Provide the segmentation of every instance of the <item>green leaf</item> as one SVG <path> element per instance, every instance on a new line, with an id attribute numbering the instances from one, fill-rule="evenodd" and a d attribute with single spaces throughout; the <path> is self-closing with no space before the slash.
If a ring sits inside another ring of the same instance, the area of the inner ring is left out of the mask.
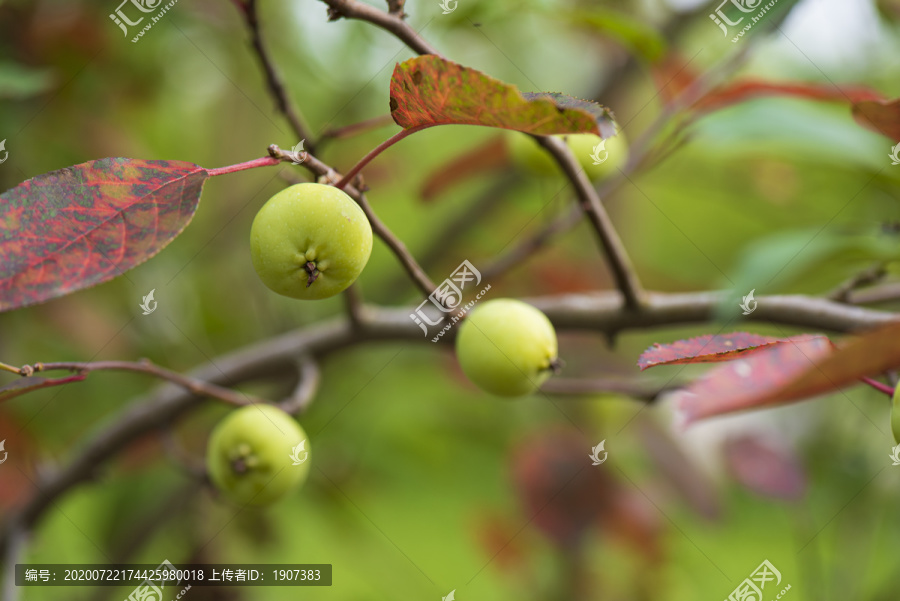
<path id="1" fill-rule="evenodd" d="M 613 114 L 610 110 L 596 103 L 556 93 L 522 93 L 515 87 L 495 79 L 481 72 L 432 55 L 425 55 L 400 63 L 395 67 L 390 86 L 391 114 L 397 124 L 405 129 L 447 124 L 479 125 L 514 130 L 537 135 L 591 133 L 607 138 L 615 135 L 616 131 Z"/>
<path id="2" fill-rule="evenodd" d="M 564 13 L 562 17 L 574 24 L 585 26 L 599 33 L 614 39 L 634 54 L 650 62 L 655 62 L 663 56 L 666 50 L 666 43 L 664 37 L 656 30 L 644 22 L 626 14 L 608 10 L 596 11 L 583 10 Z"/>
<path id="3" fill-rule="evenodd" d="M 35 96 L 47 91 L 55 84 L 55 78 L 52 71 L 44 69 L 34 69 L 9 61 L 0 62 L 0 98 L 13 99 L 23 99 Z"/>

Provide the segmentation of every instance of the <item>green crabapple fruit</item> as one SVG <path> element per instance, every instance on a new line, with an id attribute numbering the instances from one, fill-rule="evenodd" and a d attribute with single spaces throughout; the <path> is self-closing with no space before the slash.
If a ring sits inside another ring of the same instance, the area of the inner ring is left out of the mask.
<path id="1" fill-rule="evenodd" d="M 470 380 L 482 389 L 494 395 L 512 397 L 533 393 L 559 366 L 557 355 L 557 340 L 554 328 L 548 318 L 539 310 L 523 302 L 512 299 L 495 299 L 476 307 L 468 316 L 461 326 L 456 342 L 456 354 L 463 371 Z"/>
<path id="2" fill-rule="evenodd" d="M 617 172 L 628 161 L 628 145 L 624 134 L 619 132 L 616 136 L 605 139 L 593 134 L 572 134 L 556 136 L 564 140 L 579 162 L 589 179 L 594 180 L 604 179 Z M 506 136 L 508 149 L 513 162 L 517 166 L 537 175 L 546 176 L 556 175 L 560 173 L 559 167 L 549 153 L 529 136 L 518 132 L 507 132 Z M 591 155 L 596 155 L 601 162 L 597 165 Z M 594 149 L 602 143 L 602 147 L 595 154 Z"/>
<path id="3" fill-rule="evenodd" d="M 211 480 L 226 497 L 241 505 L 261 505 L 271 503 L 301 485 L 307 478 L 310 464 L 307 435 L 300 425 L 288 414 L 273 405 L 253 404 L 237 409 L 224 418 L 214 429 L 208 441 L 206 463 Z"/>
<path id="4" fill-rule="evenodd" d="M 297 299 L 314 300 L 330 297 L 343 291 L 355 281 L 367 263 L 372 249 L 372 229 L 364 213 L 346 193 L 332 186 L 313 183 L 302 183 L 290 187 L 276 194 L 265 203 L 256 216 L 251 227 L 251 254 L 254 267 L 264 284 L 276 293 Z"/>

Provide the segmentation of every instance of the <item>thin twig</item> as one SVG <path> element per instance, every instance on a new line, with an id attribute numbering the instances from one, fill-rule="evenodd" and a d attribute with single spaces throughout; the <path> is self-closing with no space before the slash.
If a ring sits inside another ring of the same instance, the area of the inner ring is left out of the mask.
<path id="1" fill-rule="evenodd" d="M 439 55 L 436 49 L 429 44 L 407 23 L 397 15 L 382 11 L 356 0 L 322 0 L 329 8 L 329 20 L 336 20 L 342 18 L 355 19 L 369 22 L 391 33 L 419 54 L 430 54 Z"/>
<path id="2" fill-rule="evenodd" d="M 310 354 L 305 354 L 297 360 L 298 383 L 290 397 L 281 402 L 279 406 L 286 412 L 290 414 L 301 414 L 305 412 L 314 399 L 321 381 L 321 372 L 317 361 Z"/>
<path id="3" fill-rule="evenodd" d="M 403 129 L 392 136 L 367 153 L 358 163 L 351 168 L 335 186 L 339 189 L 346 187 L 361 170 L 370 162 L 388 148 L 414 133 L 432 126 L 428 124 L 407 129 Z"/>
<path id="4" fill-rule="evenodd" d="M 849 302 L 850 294 L 861 287 L 876 283 L 882 279 L 887 275 L 886 263 L 880 262 L 875 265 L 868 268 L 856 274 L 840 285 L 837 288 L 827 295 L 827 298 L 840 302 Z"/>
<path id="5" fill-rule="evenodd" d="M 241 4 L 243 9 L 242 13 L 251 36 L 251 44 L 263 69 L 267 85 L 279 111 L 286 117 L 298 141 L 305 140 L 305 148 L 311 151 L 315 151 L 315 143 L 301 116 L 290 100 L 287 90 L 262 40 L 257 9 L 257 0 L 244 0 Z"/>
<path id="6" fill-rule="evenodd" d="M 336 128 L 329 128 L 322 132 L 319 139 L 320 145 L 326 141 L 350 137 L 366 131 L 378 129 L 396 124 L 393 118 L 390 114 L 382 115 L 356 123 Z"/>
<path id="7" fill-rule="evenodd" d="M 83 376 L 95 371 L 126 371 L 146 374 L 175 383 L 195 395 L 214 398 L 224 401 L 233 405 L 241 406 L 257 402 L 265 402 L 264 400 L 233 391 L 198 379 L 188 377 L 174 371 L 159 366 L 145 360 L 138 362 L 116 361 L 84 362 L 56 362 L 38 363 L 20 368 L 19 374 L 29 378 L 28 371 L 32 373 L 61 370 L 75 372 Z"/>
<path id="8" fill-rule="evenodd" d="M 594 228 L 617 286 L 624 298 L 626 307 L 633 310 L 639 309 L 643 302 L 644 292 L 630 259 L 618 234 L 601 202 L 600 198 L 565 142 L 557 138 L 544 136 L 536 138 L 540 144 L 550 152 L 574 186 L 581 206 Z"/>
<path id="9" fill-rule="evenodd" d="M 350 322 L 354 327 L 358 327 L 362 323 L 364 307 L 362 294 L 360 292 L 358 282 L 353 282 L 344 292 L 342 296 L 344 297 L 346 313 Z"/>

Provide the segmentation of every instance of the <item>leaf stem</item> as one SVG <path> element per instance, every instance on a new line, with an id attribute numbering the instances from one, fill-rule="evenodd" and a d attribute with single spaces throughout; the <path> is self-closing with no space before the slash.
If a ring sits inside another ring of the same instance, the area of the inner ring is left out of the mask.
<path id="1" fill-rule="evenodd" d="M 432 124 L 425 124 L 402 130 L 380 144 L 361 159 L 334 187 L 342 189 L 371 161 L 385 150 L 408 136 L 414 133 L 432 126 Z"/>
<path id="2" fill-rule="evenodd" d="M 877 390 L 886 394 L 889 396 L 893 396 L 894 392 L 894 388 L 886 384 L 877 381 L 871 378 L 865 377 L 861 377 L 859 380 L 869 385 Z"/>
<path id="3" fill-rule="evenodd" d="M 279 164 L 281 161 L 270 156 L 266 156 L 246 162 L 219 168 L 209 169 L 206 170 L 210 178 L 220 175 L 266 166 L 273 166 Z"/>

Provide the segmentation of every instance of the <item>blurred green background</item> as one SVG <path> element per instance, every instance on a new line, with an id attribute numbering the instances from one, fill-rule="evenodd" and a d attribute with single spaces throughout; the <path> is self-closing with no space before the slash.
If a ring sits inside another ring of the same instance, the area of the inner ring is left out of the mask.
<path id="1" fill-rule="evenodd" d="M 780 570 L 790 600 L 895 600 L 900 583 L 896 557 L 900 473 L 889 465 L 889 407 L 882 395 L 863 387 L 787 408 L 709 421 L 685 432 L 673 429 L 670 409 L 617 395 L 551 396 L 542 394 L 511 402 L 491 398 L 464 380 L 449 349 L 423 342 L 362 345 L 327 358 L 315 403 L 300 421 L 310 436 L 315 466 L 305 488 L 270 508 L 240 510 L 191 477 L 171 454 L 172 438 L 148 436 L 46 512 L 23 557 L 27 562 L 332 563 L 335 584 L 328 588 L 192 588 L 188 599 L 439 599 L 455 589 L 456 599 L 578 599 L 681 601 L 724 598 L 766 558 Z M 711 114 L 688 126 L 676 151 L 632 175 L 604 199 L 647 288 L 666 292 L 729 288 L 735 301 L 748 292 L 824 294 L 863 268 L 884 260 L 892 277 L 898 252 L 898 168 L 887 158 L 893 142 L 855 124 L 847 103 L 781 98 L 759 98 Z M 213 168 L 262 156 L 271 142 L 288 149 L 298 142 L 268 96 L 238 9 L 224 0 L 181 0 L 135 44 L 109 20 L 117 1 L 0 1 L 0 133 L 10 157 L 0 167 L 0 190 L 49 171 L 103 157 L 182 160 Z M 635 140 L 661 110 L 660 88 L 682 70 L 660 68 L 665 61 L 702 74 L 740 51 L 748 54 L 729 76 L 871 87 L 892 98 L 900 95 L 897 2 L 786 0 L 735 45 L 707 17 L 719 3 L 644 1 L 459 0 L 457 10 L 444 16 L 437 0 L 407 2 L 408 22 L 447 57 L 530 91 L 560 91 L 610 105 L 629 140 Z M 303 303 L 271 294 L 253 273 L 248 248 L 250 222 L 264 201 L 287 184 L 279 174 L 307 178 L 305 169 L 284 165 L 211 179 L 191 226 L 160 254 L 122 278 L 45 304 L 0 315 L 0 362 L 13 363 L 147 358 L 182 372 L 241 346 L 342 314 L 342 299 Z M 498 137 L 486 128 L 451 126 L 423 131 L 387 151 L 365 170 L 372 207 L 440 282 L 465 258 L 480 268 L 571 207 L 573 200 L 559 177 L 539 178 L 509 166 L 470 176 L 424 203 L 421 188 L 451 160 Z M 398 39 L 364 22 L 328 22 L 324 3 L 260 1 L 263 37 L 313 134 L 388 114 L 388 84 L 394 64 L 414 55 Z M 5 517 L 33 493 L 39 473 L 55 471 L 123 408 L 157 384 L 141 375 L 94 373 L 83 383 L 22 396 L 0 406 L 0 434 L 10 458 L 0 469 L 0 509 Z M 582 224 L 491 284 L 490 298 L 609 289 L 612 285 L 589 226 Z M 605 339 L 589 332 L 562 334 L 563 377 L 633 376 L 640 352 L 652 343 L 736 328 L 782 336 L 795 330 L 729 322 L 624 333 L 610 350 Z M 359 287 L 369 303 L 414 306 L 422 300 L 384 244 L 377 240 Z M 343 171 L 397 129 L 392 125 L 324 144 L 317 156 Z M 229 409 L 211 400 L 173 428 L 174 439 L 192 455 L 201 458 L 209 430 Z M 21 599 L 120 599 L 130 589 L 34 588 L 20 589 Z M 689 381 L 706 369 L 676 366 L 639 376 L 652 385 Z M 489 203 L 461 234 L 435 247 L 445 226 L 477 203 Z M 282 382 L 240 387 L 275 400 L 286 391 Z M 610 460 L 590 468 L 586 454 L 603 439 Z M 137 305 L 152 288 L 160 308 L 144 317 Z"/>

